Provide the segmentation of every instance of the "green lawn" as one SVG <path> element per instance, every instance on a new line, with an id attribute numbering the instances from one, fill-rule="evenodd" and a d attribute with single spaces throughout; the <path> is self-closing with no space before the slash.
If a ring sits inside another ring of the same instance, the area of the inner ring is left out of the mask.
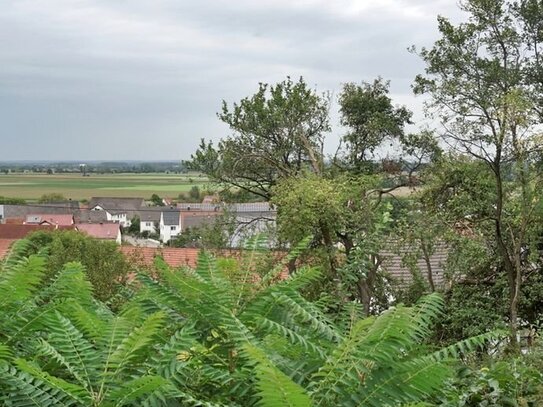
<path id="1" fill-rule="evenodd" d="M 59 193 L 70 199 L 88 199 L 95 196 L 130 197 L 140 197 L 147 198 L 155 193 L 162 197 L 176 197 L 179 193 L 186 192 L 196 185 L 202 188 L 207 184 L 207 179 L 196 175 L 154 174 L 119 174 L 91 175 L 85 178 L 79 174 L 56 174 L 52 175 L 38 174 L 9 174 L 0 176 L 0 195 L 13 198 L 36 199 L 44 194 Z"/>

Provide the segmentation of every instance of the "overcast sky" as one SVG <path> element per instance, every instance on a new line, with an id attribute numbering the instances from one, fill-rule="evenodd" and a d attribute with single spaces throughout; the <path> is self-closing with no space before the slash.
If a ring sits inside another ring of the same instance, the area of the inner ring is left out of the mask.
<path id="1" fill-rule="evenodd" d="M 415 75 L 423 70 L 421 62 L 406 50 L 409 45 L 430 45 L 437 39 L 436 18 L 439 13 L 455 20 L 461 17 L 455 0 L 197 0 L 0 0 L 0 160 L 70 160 L 187 159 L 202 137 L 217 140 L 230 132 L 216 117 L 222 98 L 231 103 L 254 93 L 259 82 L 277 82 L 289 75 L 295 78 L 301 76 L 320 91 L 339 92 L 343 82 L 371 81 L 379 75 L 391 81 L 392 96 L 396 104 L 405 104 L 421 116 L 421 100 L 412 96 L 410 86 Z M 341 131 L 337 128 L 327 142 L 331 150 Z"/>

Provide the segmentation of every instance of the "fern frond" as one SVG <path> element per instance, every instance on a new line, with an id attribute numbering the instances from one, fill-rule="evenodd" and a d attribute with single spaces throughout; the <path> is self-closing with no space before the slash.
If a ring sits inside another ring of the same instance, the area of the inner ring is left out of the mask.
<path id="1" fill-rule="evenodd" d="M 303 239 L 292 248 L 284 259 L 280 262 L 268 273 L 262 278 L 260 285 L 263 286 L 267 286 L 278 277 L 289 263 L 296 260 L 308 247 L 314 236 L 308 236 Z"/>
<path id="2" fill-rule="evenodd" d="M 41 341 L 40 348 L 44 354 L 54 359 L 63 366 L 79 381 L 81 385 L 87 388 L 92 388 L 93 384 L 98 380 L 100 362 L 99 361 L 99 355 L 94 347 L 74 325 L 69 319 L 57 312 L 56 318 L 51 320 L 48 327 L 50 332 L 47 340 Z"/>
<path id="3" fill-rule="evenodd" d="M 21 239 L 15 241 L 11 246 L 6 256 L 3 261 L 3 268 L 8 269 L 14 266 L 19 262 L 25 257 L 27 256 L 32 246 L 32 244 L 29 240 L 25 239 Z"/>
<path id="4" fill-rule="evenodd" d="M 103 403 L 104 407 L 120 407 L 134 403 L 146 396 L 150 395 L 156 391 L 169 385 L 169 382 L 165 379 L 159 376 L 142 376 L 123 384 L 123 385 L 107 394 L 105 402 Z"/>
<path id="5" fill-rule="evenodd" d="M 6 309 L 8 306 L 21 301 L 28 300 L 33 294 L 42 280 L 44 273 L 46 260 L 43 256 L 33 255 L 27 258 L 23 258 L 17 261 L 12 265 L 6 267 L 0 275 L 0 309 Z"/>
<path id="6" fill-rule="evenodd" d="M 322 359 L 326 358 L 327 354 L 325 350 L 297 332 L 274 321 L 260 316 L 256 321 L 255 320 L 257 329 L 266 333 L 267 334 L 277 334 L 288 339 L 290 343 L 302 346 L 306 350 L 313 353 Z"/>
<path id="7" fill-rule="evenodd" d="M 452 373 L 451 369 L 439 362 L 427 358 L 404 364 L 401 368 L 395 370 L 385 369 L 374 371 L 365 383 L 357 389 L 348 393 L 344 392 L 338 402 L 342 405 L 353 407 L 361 405 L 375 407 L 386 405 L 396 405 L 421 401 L 436 392 L 443 384 L 445 380 Z"/>
<path id="8" fill-rule="evenodd" d="M 285 308 L 295 318 L 303 323 L 308 325 L 313 331 L 327 339 L 333 341 L 339 341 L 341 337 L 339 333 L 325 319 L 320 313 L 311 311 L 305 306 L 305 300 L 300 296 L 295 300 L 290 296 L 280 293 L 273 293 L 272 296 L 275 300 L 277 304 Z"/>
<path id="9" fill-rule="evenodd" d="M 264 407 L 282 407 L 286 406 L 293 407 L 309 407 L 312 405 L 311 400 L 303 388 L 298 384 L 294 382 L 286 375 L 273 365 L 262 351 L 255 347 L 248 344 L 243 348 L 248 357 L 256 362 L 255 371 L 256 371 L 258 392 L 260 398 L 258 405 Z"/>
<path id="10" fill-rule="evenodd" d="M 351 383 L 355 380 L 359 379 L 359 372 L 366 374 L 370 371 L 357 357 L 357 349 L 367 333 L 373 326 L 376 318 L 370 317 L 359 321 L 354 325 L 349 335 L 338 345 L 318 372 L 313 375 L 313 384 L 311 390 L 312 397 L 320 404 L 334 403 L 338 390 L 343 387 L 345 383 Z"/>
<path id="11" fill-rule="evenodd" d="M 3 385 L 3 390 L 0 396 L 0 404 L 8 406 L 12 405 L 24 407 L 31 407 L 53 406 L 66 407 L 90 405 L 90 401 L 84 389 L 76 385 L 68 383 L 61 379 L 52 376 L 38 368 L 21 359 L 16 359 L 17 368 L 6 363 L 0 363 L 0 381 Z"/>
<path id="12" fill-rule="evenodd" d="M 492 331 L 490 332 L 471 337 L 460 341 L 441 349 L 427 356 L 433 360 L 440 362 L 458 358 L 459 357 L 472 352 L 483 347 L 489 343 L 500 340 L 506 337 L 508 333 L 501 331 Z"/>
<path id="13" fill-rule="evenodd" d="M 65 264 L 61 271 L 55 277 L 52 283 L 42 290 L 39 297 L 42 302 L 50 301 L 56 298 L 60 298 L 64 300 L 69 298 L 76 299 L 81 306 L 89 307 L 94 303 L 93 294 L 93 288 L 87 277 L 84 266 L 78 262 L 71 262 Z"/>
<path id="14" fill-rule="evenodd" d="M 108 318 L 84 307 L 78 302 L 72 299 L 67 301 L 61 305 L 60 309 L 62 310 L 63 315 L 66 315 L 76 328 L 82 332 L 87 337 L 96 342 L 100 341 L 103 337 L 106 329 Z"/>
<path id="15" fill-rule="evenodd" d="M 141 325 L 133 329 L 127 337 L 126 336 L 109 357 L 106 363 L 109 369 L 114 375 L 122 370 L 133 360 L 138 358 L 148 349 L 164 322 L 164 315 L 161 311 L 149 316 Z"/>
<path id="16" fill-rule="evenodd" d="M 12 356 L 12 352 L 9 346 L 8 346 L 4 344 L 0 343 L 0 361 L 4 361 L 10 359 Z"/>
<path id="17" fill-rule="evenodd" d="M 182 360 L 180 360 L 179 355 L 188 355 L 185 357 L 190 358 L 190 350 L 196 343 L 196 338 L 199 334 L 195 329 L 193 324 L 187 324 L 182 328 L 175 332 L 170 338 L 168 342 L 160 347 L 157 354 L 150 362 L 150 369 L 155 373 L 167 379 L 173 378 L 177 380 L 179 376 L 183 373 L 183 377 L 186 377 L 182 369 L 183 365 Z M 185 373 L 190 375 L 190 372 Z"/>

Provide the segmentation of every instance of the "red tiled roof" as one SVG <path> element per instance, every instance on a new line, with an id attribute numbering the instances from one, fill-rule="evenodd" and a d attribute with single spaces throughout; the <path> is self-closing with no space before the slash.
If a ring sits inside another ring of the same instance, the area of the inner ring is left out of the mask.
<path id="1" fill-rule="evenodd" d="M 31 214 L 27 216 L 27 223 L 29 223 L 31 218 L 39 218 L 39 224 L 46 223 L 53 225 L 68 226 L 74 223 L 73 214 Z"/>
<path id="2" fill-rule="evenodd" d="M 9 219 L 5 219 L 5 224 L 24 224 L 25 220 L 24 218 L 7 218 Z"/>
<path id="3" fill-rule="evenodd" d="M 82 223 L 76 225 L 77 230 L 86 233 L 90 236 L 100 239 L 109 239 L 116 240 L 120 231 L 120 227 L 118 223 L 112 223 L 90 224 Z"/>
<path id="4" fill-rule="evenodd" d="M 139 261 L 144 265 L 152 265 L 155 257 L 158 256 L 162 256 L 167 264 L 172 267 L 188 266 L 192 268 L 196 267 L 199 249 L 187 248 L 156 248 L 146 247 L 122 246 L 121 250 L 127 257 L 136 259 L 134 261 Z"/>
<path id="5" fill-rule="evenodd" d="M 36 225 L 12 224 L 0 224 L 0 239 L 20 239 L 24 238 L 29 234 L 36 231 L 43 231 L 59 229 L 74 229 L 71 227 L 62 226 Z"/>
<path id="6" fill-rule="evenodd" d="M 147 247 L 121 246 L 121 252 L 133 262 L 145 266 L 149 266 L 153 264 L 155 257 L 162 256 L 165 262 L 171 267 L 178 267 L 185 266 L 196 269 L 198 256 L 200 249 L 192 248 L 155 248 Z M 222 250 L 221 255 L 225 257 L 241 258 L 241 250 Z M 280 280 L 288 279 L 289 273 L 286 267 L 279 275 Z M 276 254 L 278 262 L 282 256 Z M 260 278 L 255 274 L 255 282 Z"/>
<path id="7" fill-rule="evenodd" d="M 0 260 L 4 258 L 7 254 L 9 252 L 11 245 L 17 240 L 15 239 L 0 239 Z"/>

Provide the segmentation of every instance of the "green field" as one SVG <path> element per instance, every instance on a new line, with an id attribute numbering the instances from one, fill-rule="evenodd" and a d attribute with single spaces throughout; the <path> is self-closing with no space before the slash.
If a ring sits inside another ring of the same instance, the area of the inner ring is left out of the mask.
<path id="1" fill-rule="evenodd" d="M 155 193 L 162 197 L 177 197 L 180 193 L 187 192 L 196 185 L 201 188 L 207 186 L 207 180 L 204 176 L 194 175 L 156 174 L 103 174 L 84 177 L 79 174 L 9 174 L 0 176 L 0 196 L 33 200 L 38 198 L 44 194 L 58 193 L 75 200 L 88 199 L 94 196 L 129 197 L 137 197 L 148 198 Z"/>

